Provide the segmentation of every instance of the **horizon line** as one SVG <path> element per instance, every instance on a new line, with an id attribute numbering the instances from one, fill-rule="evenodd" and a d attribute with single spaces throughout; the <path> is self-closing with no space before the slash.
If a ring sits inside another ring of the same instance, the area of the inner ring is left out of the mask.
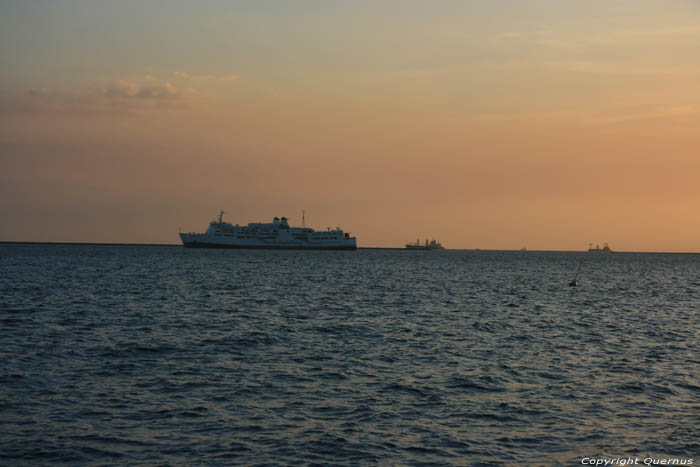
<path id="1" fill-rule="evenodd" d="M 136 243 L 114 242 L 66 242 L 44 241 L 10 241 L 0 240 L 0 244 L 50 245 L 101 246 L 135 246 L 176 247 L 184 247 L 179 243 Z M 477 248 L 446 248 L 441 251 L 469 251 L 473 252 L 477 251 L 490 252 L 518 252 L 524 254 L 541 252 L 548 253 L 590 253 L 586 250 L 539 250 L 501 249 Z M 660 251 L 622 251 L 616 250 L 610 254 L 700 254 L 700 252 L 682 252 Z M 357 249 L 374 250 L 399 250 L 412 251 L 402 247 L 394 247 L 358 246 Z"/>

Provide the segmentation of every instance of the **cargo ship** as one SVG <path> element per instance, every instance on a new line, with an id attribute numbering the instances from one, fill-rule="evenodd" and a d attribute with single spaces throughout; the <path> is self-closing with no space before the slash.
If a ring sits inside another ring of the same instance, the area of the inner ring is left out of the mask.
<path id="1" fill-rule="evenodd" d="M 204 233 L 179 233 L 184 247 L 193 248 L 222 248 L 245 249 L 298 249 L 321 250 L 357 250 L 356 238 L 339 228 L 320 231 L 305 227 L 294 227 L 290 226 L 286 217 L 275 217 L 271 223 L 249 223 L 244 226 L 223 221 L 223 210 L 216 219 L 212 221 Z"/>
<path id="2" fill-rule="evenodd" d="M 588 252 L 603 253 L 614 253 L 614 251 L 610 249 L 607 243 L 604 243 L 604 245 L 601 249 L 600 245 L 596 245 L 595 249 L 592 244 L 589 244 L 589 247 Z"/>
<path id="3" fill-rule="evenodd" d="M 433 239 L 429 242 L 426 238 L 425 243 L 420 243 L 419 239 L 414 243 L 409 243 L 405 245 L 405 248 L 409 250 L 439 250 L 444 248 L 440 243 Z"/>

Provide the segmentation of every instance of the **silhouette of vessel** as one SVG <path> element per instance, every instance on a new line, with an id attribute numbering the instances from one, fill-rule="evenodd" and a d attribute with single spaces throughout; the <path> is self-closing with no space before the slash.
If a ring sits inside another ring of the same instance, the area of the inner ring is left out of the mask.
<path id="1" fill-rule="evenodd" d="M 326 250 L 356 250 L 356 238 L 338 228 L 333 230 L 319 231 L 304 226 L 300 227 L 291 227 L 286 217 L 279 218 L 275 217 L 271 223 L 249 223 L 245 226 L 234 225 L 223 221 L 223 211 L 221 211 L 217 219 L 210 222 L 208 229 L 203 233 L 179 233 L 184 247 L 195 248 L 239 248 L 262 249 L 303 249 Z"/>
<path id="2" fill-rule="evenodd" d="M 444 248 L 440 243 L 433 239 L 429 242 L 426 238 L 425 243 L 422 244 L 418 238 L 415 243 L 409 243 L 405 245 L 405 248 L 411 250 L 439 250 Z"/>
<path id="3" fill-rule="evenodd" d="M 600 245 L 596 245 L 594 249 L 592 242 L 589 246 L 588 252 L 594 252 L 599 253 L 597 252 L 604 253 L 614 253 L 614 251 L 610 249 L 607 243 L 604 243 L 604 245 L 601 249 Z"/>

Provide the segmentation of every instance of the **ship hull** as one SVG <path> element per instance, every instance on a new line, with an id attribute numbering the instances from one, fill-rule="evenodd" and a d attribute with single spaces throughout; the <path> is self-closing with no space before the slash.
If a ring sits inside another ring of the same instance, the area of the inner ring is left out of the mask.
<path id="1" fill-rule="evenodd" d="M 320 243 L 302 242 L 290 242 L 286 243 L 272 242 L 265 242 L 257 240 L 250 240 L 243 242 L 239 242 L 214 238 L 203 234 L 185 234 L 181 233 L 180 235 L 184 248 L 191 248 L 232 249 L 264 249 L 287 250 L 357 250 L 355 238 L 341 241 Z"/>
<path id="2" fill-rule="evenodd" d="M 444 248 L 440 246 L 433 246 L 427 245 L 429 246 L 422 245 L 408 244 L 404 246 L 406 250 L 415 250 L 426 251 L 443 250 Z"/>
<path id="3" fill-rule="evenodd" d="M 183 246 L 186 248 L 199 248 L 222 249 L 264 249 L 287 250 L 355 250 L 358 248 L 354 245 L 335 245 L 331 246 L 311 245 L 249 245 L 229 244 L 213 243 L 193 241 L 194 242 L 183 242 Z"/>

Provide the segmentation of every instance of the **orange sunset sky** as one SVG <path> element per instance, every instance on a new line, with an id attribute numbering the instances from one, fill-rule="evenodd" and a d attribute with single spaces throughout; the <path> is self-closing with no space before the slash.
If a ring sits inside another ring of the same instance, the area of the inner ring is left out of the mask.
<path id="1" fill-rule="evenodd" d="M 179 243 L 177 231 L 202 231 L 221 208 L 232 223 L 267 221 L 285 215 L 297 226 L 305 209 L 308 227 L 340 227 L 358 237 L 358 245 L 398 247 L 419 237 L 437 238 L 448 248 L 582 250 L 592 243 L 608 242 L 615 251 L 700 251 L 700 2 L 676 0 L 300 1 L 0 1 L 0 241 Z"/>

